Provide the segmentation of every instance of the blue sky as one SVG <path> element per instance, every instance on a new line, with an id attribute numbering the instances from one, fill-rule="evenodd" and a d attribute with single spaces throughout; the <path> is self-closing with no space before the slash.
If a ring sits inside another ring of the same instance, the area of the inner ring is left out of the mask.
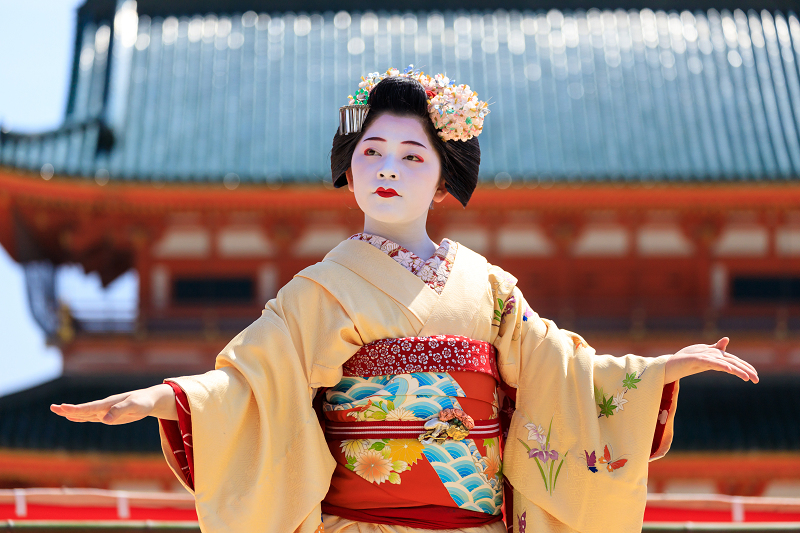
<path id="1" fill-rule="evenodd" d="M 2 0 L 0 4 L 0 124 L 5 129 L 30 132 L 50 129 L 58 126 L 62 119 L 67 93 L 72 52 L 75 12 L 83 0 Z M 61 357 L 58 349 L 45 347 L 43 334 L 33 320 L 28 307 L 22 268 L 0 246 L 0 369 L 0 395 L 26 388 L 59 375 L 61 371 Z M 59 277 L 64 297 L 70 300 L 106 298 L 96 278 L 84 276 L 79 268 L 67 268 Z M 130 291 L 132 275 L 114 288 L 117 294 L 122 284 Z"/>

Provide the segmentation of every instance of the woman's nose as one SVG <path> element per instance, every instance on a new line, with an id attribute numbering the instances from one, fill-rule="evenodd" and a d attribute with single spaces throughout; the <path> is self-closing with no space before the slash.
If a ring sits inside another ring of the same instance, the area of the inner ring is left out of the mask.
<path id="1" fill-rule="evenodd" d="M 385 169 L 378 172 L 378 177 L 382 179 L 397 179 L 397 174 L 396 172 L 392 170 Z"/>

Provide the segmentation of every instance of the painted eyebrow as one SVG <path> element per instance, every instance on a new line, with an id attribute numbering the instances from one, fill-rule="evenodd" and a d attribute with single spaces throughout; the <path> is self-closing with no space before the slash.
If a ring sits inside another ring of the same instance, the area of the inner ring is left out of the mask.
<path id="1" fill-rule="evenodd" d="M 424 145 L 418 142 L 410 140 L 405 140 L 407 141 L 402 141 L 401 144 L 410 144 L 419 146 L 424 148 L 426 149 L 428 148 Z M 363 140 L 367 141 L 372 140 L 377 141 L 386 142 L 386 140 L 382 138 L 378 137 L 371 137 Z"/>

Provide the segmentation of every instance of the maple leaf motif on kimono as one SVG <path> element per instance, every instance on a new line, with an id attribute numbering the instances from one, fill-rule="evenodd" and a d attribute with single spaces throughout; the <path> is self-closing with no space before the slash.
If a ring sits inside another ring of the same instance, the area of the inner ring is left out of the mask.
<path id="1" fill-rule="evenodd" d="M 628 389 L 637 389 L 636 383 L 640 382 L 642 379 L 637 379 L 636 374 L 632 373 L 628 374 L 626 372 L 626 377 L 623 381 L 623 386 Z"/>
<path id="2" fill-rule="evenodd" d="M 623 398 L 625 391 L 620 391 L 615 395 L 613 399 L 613 403 L 616 408 L 621 411 L 623 411 L 623 405 L 628 402 L 628 400 Z"/>
<path id="3" fill-rule="evenodd" d="M 598 405 L 600 408 L 600 415 L 603 416 L 609 417 L 613 415 L 615 411 L 616 407 L 613 402 L 614 400 L 613 396 L 609 397 L 604 395 L 601 401 Z"/>
<path id="4" fill-rule="evenodd" d="M 415 258 L 413 254 L 409 251 L 403 250 L 399 250 L 396 255 L 396 260 L 403 266 L 408 268 L 412 266 Z"/>
<path id="5" fill-rule="evenodd" d="M 486 477 L 491 479 L 497 476 L 499 479 L 502 466 L 500 455 L 492 448 L 487 448 L 487 456 L 483 458 L 486 466 L 483 472 Z"/>

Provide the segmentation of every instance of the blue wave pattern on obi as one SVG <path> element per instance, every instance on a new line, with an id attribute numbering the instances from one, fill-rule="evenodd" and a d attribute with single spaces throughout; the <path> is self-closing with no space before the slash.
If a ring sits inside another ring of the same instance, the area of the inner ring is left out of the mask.
<path id="1" fill-rule="evenodd" d="M 488 477 L 485 473 L 487 466 L 487 458 L 481 456 L 472 438 L 461 441 L 446 440 L 442 445 L 436 444 L 426 445 L 423 453 L 447 489 L 450 495 L 460 508 L 491 514 L 500 514 L 503 501 L 501 476 Z"/>
<path id="2" fill-rule="evenodd" d="M 392 402 L 392 408 L 383 408 L 385 416 L 377 419 L 394 420 L 427 420 L 437 415 L 441 410 L 451 408 L 460 408 L 457 398 L 466 396 L 465 392 L 448 373 L 420 373 L 367 377 L 344 377 L 338 384 L 327 391 L 326 396 L 327 403 L 323 407 L 324 411 L 351 409 L 365 406 L 369 403 L 376 406 L 379 402 L 385 406 Z M 359 413 L 358 420 L 376 419 L 365 413 Z"/>

